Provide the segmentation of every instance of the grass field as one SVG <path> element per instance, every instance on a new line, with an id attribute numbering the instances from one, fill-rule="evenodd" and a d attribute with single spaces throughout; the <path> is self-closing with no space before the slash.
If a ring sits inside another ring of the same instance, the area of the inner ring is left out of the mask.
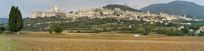
<path id="1" fill-rule="evenodd" d="M 22 50 L 27 51 L 203 51 L 204 49 L 204 37 L 191 37 L 187 36 L 179 37 L 158 36 L 149 36 L 133 37 L 134 34 L 120 34 L 114 33 L 116 34 L 111 34 L 105 33 L 107 34 L 102 33 L 96 34 L 88 34 L 86 35 L 82 33 L 78 34 L 74 34 L 58 35 L 38 34 L 33 34 L 15 35 L 5 35 L 8 36 L 6 37 L 18 42 L 20 47 L 27 47 L 26 50 L 22 49 Z"/>
<path id="2" fill-rule="evenodd" d="M 0 34 L 0 51 L 12 51 L 21 50 L 22 47 L 18 46 L 17 45 L 18 42 L 13 40 L 12 40 L 4 35 Z"/>

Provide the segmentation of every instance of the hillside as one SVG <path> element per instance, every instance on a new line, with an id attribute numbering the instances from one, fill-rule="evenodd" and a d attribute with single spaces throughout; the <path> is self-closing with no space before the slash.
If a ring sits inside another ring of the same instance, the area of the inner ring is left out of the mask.
<path id="1" fill-rule="evenodd" d="M 121 10 L 128 11 L 132 11 L 141 12 L 138 10 L 124 5 L 112 4 L 110 4 L 105 6 L 102 8 L 114 10 L 116 8 L 120 8 Z"/>
<path id="2" fill-rule="evenodd" d="M 76 32 L 81 33 L 79 32 L 88 33 L 92 33 L 112 31 L 127 32 L 136 32 L 136 30 L 138 31 L 142 30 L 141 31 L 145 29 L 146 25 L 147 27 L 149 26 L 153 26 L 148 24 L 147 25 L 143 23 L 148 23 L 144 21 L 141 22 L 136 20 L 124 20 L 122 19 L 120 20 L 112 18 L 108 18 L 98 19 L 99 18 L 91 19 L 86 18 L 88 17 L 79 18 L 75 18 L 78 20 L 74 20 L 71 18 L 67 18 L 53 17 L 49 18 L 49 17 L 47 18 L 42 18 L 28 19 L 24 19 L 24 26 L 23 30 L 30 31 L 48 31 L 50 29 L 54 28 L 56 26 L 61 26 L 66 30 L 68 30 L 68 32 Z M 134 27 L 134 29 L 131 29 L 133 30 L 126 28 L 131 25 L 133 27 Z M 137 28 L 135 28 L 137 26 L 139 27 Z M 139 25 L 140 23 L 142 25 Z M 135 24 L 139 24 L 137 25 Z"/>
<path id="3" fill-rule="evenodd" d="M 25 23 L 24 21 L 24 29 L 22 30 L 26 30 L 39 31 L 44 31 L 48 30 L 53 27 L 57 26 L 61 26 L 65 28 L 65 30 L 69 30 L 71 29 L 76 30 L 76 29 L 80 30 L 84 30 L 88 29 L 91 30 L 95 30 L 94 27 L 95 29 L 97 25 L 97 28 L 105 26 L 103 24 L 113 23 L 117 23 L 118 21 L 115 19 L 107 19 L 109 18 L 105 19 L 89 19 L 85 17 L 83 18 L 75 18 L 78 20 L 74 20 L 71 18 L 61 18 L 53 17 L 49 18 L 49 17 L 47 18 L 42 18 L 28 19 L 24 19 Z"/>
<path id="4" fill-rule="evenodd" d="M 187 17 L 193 17 L 200 18 L 204 18 L 203 15 L 204 17 L 204 6 L 201 6 L 197 4 L 192 2 L 180 1 L 175 1 L 165 4 L 153 4 L 149 6 L 145 7 L 141 9 L 140 10 L 144 12 L 147 12 L 149 9 L 150 13 L 160 14 L 158 13 L 162 12 L 164 13 L 171 14 L 182 15 L 187 14 Z"/>
<path id="5" fill-rule="evenodd" d="M 60 26 L 64 28 L 66 30 L 63 32 L 76 33 L 92 33 L 109 32 L 126 33 L 141 33 L 145 35 L 151 32 L 158 32 L 158 34 L 167 34 L 169 36 L 182 36 L 186 34 L 180 32 L 183 32 L 181 31 L 177 31 L 178 34 L 167 33 L 164 31 L 174 28 L 176 31 L 177 27 L 184 26 L 187 28 L 195 30 L 199 29 L 200 26 L 195 25 L 190 25 L 175 23 L 170 23 L 166 25 L 164 21 L 164 23 L 158 23 L 160 22 L 154 23 L 152 25 L 152 23 L 140 20 L 141 21 L 135 20 L 122 19 L 112 18 L 100 18 L 90 19 L 87 17 L 75 18 L 75 19 L 63 17 L 47 17 L 45 18 L 41 18 L 29 19 L 24 19 L 24 26 L 23 31 L 47 31 L 54 28 L 56 26 Z M 169 32 L 173 32 L 175 31 L 171 31 Z M 161 30 L 164 29 L 166 30 Z M 160 30 L 157 30 L 158 29 Z"/>
<path id="6" fill-rule="evenodd" d="M 0 18 L 0 24 L 4 23 L 8 23 L 8 18 Z"/>

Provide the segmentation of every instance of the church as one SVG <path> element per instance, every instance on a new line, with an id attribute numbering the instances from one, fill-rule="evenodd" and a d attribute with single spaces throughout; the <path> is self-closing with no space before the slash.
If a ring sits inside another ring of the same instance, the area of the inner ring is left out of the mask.
<path id="1" fill-rule="evenodd" d="M 56 4 L 54 8 L 49 10 L 48 12 L 38 11 L 33 11 L 31 14 L 30 18 L 34 18 L 43 17 L 54 17 L 55 16 L 60 17 L 64 17 L 65 16 L 65 12 L 64 14 L 63 11 L 61 9 L 60 10 Z"/>

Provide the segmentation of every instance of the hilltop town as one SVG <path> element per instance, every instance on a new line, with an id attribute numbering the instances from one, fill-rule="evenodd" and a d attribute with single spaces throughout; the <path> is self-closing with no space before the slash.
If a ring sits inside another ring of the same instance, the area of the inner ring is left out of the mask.
<path id="1" fill-rule="evenodd" d="M 204 51 L 204 20 L 202 20 L 204 17 L 204 6 L 199 5 L 192 2 L 196 1 L 190 2 L 182 1 L 178 0 L 170 2 L 171 0 L 160 1 L 162 0 L 153 0 L 149 1 L 141 0 L 31 0 L 27 1 L 23 0 L 2 0 L 3 3 L 0 10 L 3 10 L 0 16 L 8 15 L 8 18 L 0 18 L 0 51 Z M 40 9 L 45 11 L 39 11 L 34 9 Z M 10 11 L 7 7 L 11 6 Z M 159 2 L 163 4 L 154 4 Z M 116 4 L 107 4 L 109 3 L 118 3 Z M 128 4 L 121 5 L 124 3 L 129 3 Z M 52 4 L 60 4 L 60 6 Z M 169 3 L 164 4 L 165 2 L 169 2 Z M 85 9 L 79 9 L 81 8 L 87 8 Z M 72 8 L 74 10 L 68 10 Z M 204 1 L 197 1 L 200 2 L 204 2 Z M 26 16 L 31 13 L 28 17 Z M 150 6 L 146 6 L 150 4 Z M 134 9 L 139 8 L 141 9 Z"/>
<path id="2" fill-rule="evenodd" d="M 24 27 L 26 27 L 27 28 L 22 30 L 26 30 L 43 31 L 47 31 L 50 29 L 55 26 L 60 25 L 65 28 L 66 31 L 64 32 L 90 32 L 104 32 L 105 30 L 112 31 L 126 32 L 133 33 L 138 32 L 142 33 L 145 30 L 150 28 L 145 28 L 150 26 L 152 29 L 156 30 L 166 28 L 165 30 L 173 29 L 177 30 L 181 30 L 188 27 L 189 31 L 197 31 L 196 34 L 200 33 L 200 31 L 204 31 L 202 28 L 202 27 L 199 29 L 200 26 L 193 26 L 197 24 L 193 24 L 188 22 L 178 22 L 183 20 L 188 21 L 201 21 L 198 19 L 193 18 L 189 18 L 185 15 L 187 14 L 181 15 L 171 15 L 161 12 L 159 13 L 161 14 L 155 14 L 149 13 L 152 11 L 142 12 L 138 10 L 127 6 L 128 5 L 109 4 L 107 5 L 100 8 L 93 8 L 85 9 L 74 12 L 75 11 L 71 11 L 68 13 L 66 13 L 56 5 L 55 6 L 55 7 L 47 11 L 33 11 L 30 16 L 29 19 L 24 19 L 25 22 L 26 20 Z M 191 28 L 194 27 L 195 29 Z M 151 25 L 148 24 L 153 24 Z M 152 27 L 157 27 L 155 28 Z M 128 29 L 133 29 L 131 30 Z"/>
<path id="3" fill-rule="evenodd" d="M 122 9 L 120 8 L 113 8 L 115 9 L 109 8 L 105 8 L 106 6 L 105 6 L 101 8 L 92 8 L 81 10 L 75 12 L 71 11 L 68 13 L 64 13 L 61 9 L 60 10 L 56 4 L 54 8 L 49 10 L 48 12 L 40 11 L 33 11 L 31 14 L 30 18 L 46 17 L 67 17 L 72 18 L 87 17 L 91 19 L 98 18 L 112 18 L 121 19 L 136 20 L 142 20 L 150 22 L 160 22 L 162 23 L 164 21 L 179 20 L 181 19 L 191 21 L 189 20 L 193 20 L 200 21 L 197 19 L 187 18 L 185 13 L 183 16 L 177 15 L 169 15 L 161 12 L 160 14 L 151 14 L 150 11 L 144 12 L 146 13 L 138 11 L 120 10 Z M 120 6 L 129 7 L 125 5 L 124 5 L 111 4 L 107 5 L 108 6 Z"/>

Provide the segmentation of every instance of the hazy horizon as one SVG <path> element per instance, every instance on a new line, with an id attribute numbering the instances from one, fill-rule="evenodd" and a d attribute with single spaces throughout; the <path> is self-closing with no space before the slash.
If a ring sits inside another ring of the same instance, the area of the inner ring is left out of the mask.
<path id="1" fill-rule="evenodd" d="M 54 6 L 56 3 L 59 7 L 61 9 L 66 13 L 70 11 L 77 11 L 83 9 L 92 8 L 96 8 L 104 6 L 108 4 L 126 4 L 131 7 L 137 9 L 139 9 L 147 6 L 153 4 L 162 3 L 166 3 L 171 2 L 176 0 L 51 0 L 53 1 L 47 0 L 0 0 L 0 12 L 1 10 L 0 15 L 1 13 L 0 18 L 8 18 L 9 12 L 10 12 L 10 8 L 12 5 L 17 6 L 20 8 L 21 12 L 22 13 L 24 18 L 27 17 L 29 17 L 32 11 L 47 11 L 52 8 L 54 8 Z M 204 5 L 203 0 L 181 0 L 183 1 L 187 1 L 196 3 L 203 6 Z"/>

